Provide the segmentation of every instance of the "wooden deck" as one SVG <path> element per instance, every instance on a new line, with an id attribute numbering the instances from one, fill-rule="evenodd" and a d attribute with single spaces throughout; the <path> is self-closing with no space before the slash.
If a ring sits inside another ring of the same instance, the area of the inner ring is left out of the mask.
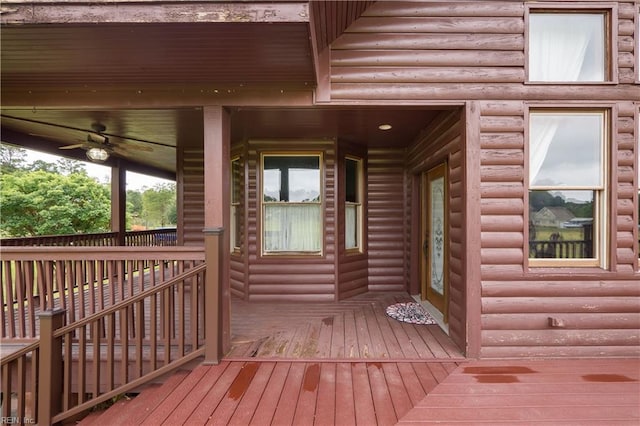
<path id="1" fill-rule="evenodd" d="M 594 425 L 603 426 L 640 424 L 640 387 L 639 360 L 607 359 L 609 360 L 479 361 L 466 363 L 444 362 L 319 362 L 258 360 L 254 361 L 225 361 L 217 366 L 200 365 L 192 371 L 179 371 L 169 377 L 163 384 L 151 386 L 134 399 L 119 401 L 106 411 L 90 414 L 80 425 L 177 425 L 181 424 L 248 425 L 402 425 L 434 424 L 447 425 Z"/>
<path id="2" fill-rule="evenodd" d="M 137 396 L 120 400 L 107 410 L 90 414 L 80 425 L 159 425 L 198 424 L 240 425 L 365 425 L 424 424 L 477 425 L 483 424 L 608 425 L 640 425 L 640 361 L 635 359 L 571 360 L 519 360 L 467 361 L 438 326 L 419 326 L 397 322 L 386 315 L 383 310 L 388 304 L 410 300 L 408 295 L 371 293 L 339 303 L 309 304 L 248 303 L 234 299 L 232 305 L 232 350 L 219 366 L 199 365 L 193 369 L 177 371 L 160 383 L 149 385 Z"/>
<path id="3" fill-rule="evenodd" d="M 342 301 L 333 303 L 252 303 L 236 299 L 232 299 L 231 312 L 232 349 L 225 359 L 238 360 L 253 358 L 302 359 L 381 360 L 440 360 L 465 359 L 462 353 L 438 325 L 417 325 L 400 322 L 385 315 L 386 307 L 397 302 L 414 301 L 407 293 L 379 293 L 371 292 Z"/>
<path id="4" fill-rule="evenodd" d="M 83 421 L 81 425 L 131 425 L 135 424 L 152 425 L 206 424 L 229 425 L 377 425 L 392 425 L 422 399 L 458 365 L 453 362 L 402 362 L 314 362 L 263 361 L 225 361 L 217 366 L 199 366 L 191 372 L 181 371 L 174 374 L 163 385 L 148 389 L 130 401 L 120 401 L 104 413 L 91 415 Z"/>
<path id="5" fill-rule="evenodd" d="M 640 359 L 614 359 L 580 360 L 560 359 L 555 360 L 511 360 L 470 362 L 459 367 L 400 420 L 400 426 L 437 424 L 442 425 L 529 425 L 534 424 L 559 426 L 564 425 L 587 426 L 640 425 Z"/>

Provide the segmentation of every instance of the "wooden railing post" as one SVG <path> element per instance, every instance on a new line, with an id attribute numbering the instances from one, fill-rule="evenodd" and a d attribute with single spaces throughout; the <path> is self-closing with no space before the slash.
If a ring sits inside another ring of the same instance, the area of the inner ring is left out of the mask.
<path id="1" fill-rule="evenodd" d="M 205 255 L 206 269 L 204 290 L 205 300 L 204 311 L 205 309 L 205 320 L 204 324 L 205 330 L 205 364 L 218 364 L 222 358 L 223 352 L 223 342 L 222 338 L 223 334 L 222 291 L 222 254 L 223 228 L 208 228 L 204 230 Z"/>
<path id="2" fill-rule="evenodd" d="M 39 315 L 40 325 L 40 344 L 38 390 L 37 400 L 38 402 L 38 424 L 47 425 L 52 423 L 52 418 L 61 411 L 61 404 L 63 389 L 63 385 L 62 374 L 63 370 L 62 347 L 62 338 L 54 338 L 53 333 L 64 325 L 65 310 L 59 309 L 58 310 L 44 311 Z"/>

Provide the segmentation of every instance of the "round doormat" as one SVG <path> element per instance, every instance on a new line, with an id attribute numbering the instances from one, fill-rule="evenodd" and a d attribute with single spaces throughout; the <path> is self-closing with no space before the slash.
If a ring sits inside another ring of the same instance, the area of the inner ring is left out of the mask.
<path id="1" fill-rule="evenodd" d="M 427 312 L 424 309 L 419 303 L 413 302 L 409 302 L 405 303 L 398 303 L 388 306 L 386 310 L 387 315 L 399 321 L 415 324 L 435 324 L 437 323 L 433 317 Z"/>

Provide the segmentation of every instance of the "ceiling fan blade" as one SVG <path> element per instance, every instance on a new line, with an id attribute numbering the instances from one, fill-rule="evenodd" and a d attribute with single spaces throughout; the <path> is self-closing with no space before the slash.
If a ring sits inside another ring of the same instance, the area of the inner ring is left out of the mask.
<path id="1" fill-rule="evenodd" d="M 84 144 L 82 143 L 78 144 L 76 144 L 64 146 L 59 147 L 59 149 L 67 150 L 72 149 L 80 148 L 84 146 Z"/>

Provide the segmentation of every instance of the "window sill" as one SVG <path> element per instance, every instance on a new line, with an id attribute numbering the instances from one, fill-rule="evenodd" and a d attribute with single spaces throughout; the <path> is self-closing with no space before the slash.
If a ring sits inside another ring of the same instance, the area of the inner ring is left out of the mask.
<path id="1" fill-rule="evenodd" d="M 534 86 L 549 86 L 553 85 L 570 86 L 608 86 L 615 85 L 619 84 L 618 81 L 605 81 L 599 82 L 583 81 L 585 82 L 577 81 L 525 81 L 524 84 Z"/>

